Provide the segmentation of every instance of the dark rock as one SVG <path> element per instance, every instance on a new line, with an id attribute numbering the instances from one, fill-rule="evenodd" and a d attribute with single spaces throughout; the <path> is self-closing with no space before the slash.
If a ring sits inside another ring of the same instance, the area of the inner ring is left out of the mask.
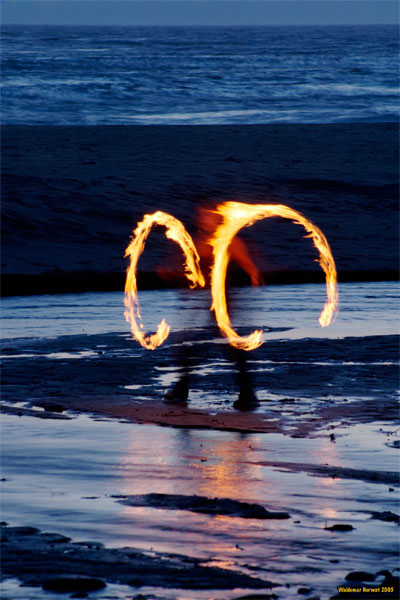
<path id="1" fill-rule="evenodd" d="M 237 597 L 233 600 L 274 600 L 278 598 L 279 597 L 275 594 L 251 594 L 243 596 Z"/>
<path id="2" fill-rule="evenodd" d="M 121 503 L 133 506 L 149 506 L 155 508 L 159 508 L 175 510 L 183 510 L 214 515 L 217 514 L 244 518 L 263 519 L 286 519 L 291 517 L 287 512 L 270 512 L 260 505 L 241 502 L 237 500 L 216 498 L 212 499 L 201 496 L 193 496 L 151 493 L 146 495 L 129 496 L 124 500 L 120 500 Z"/>
<path id="3" fill-rule="evenodd" d="M 102 589 L 107 585 L 101 580 L 96 578 L 78 577 L 57 577 L 46 580 L 42 583 L 42 587 L 47 591 L 51 591 L 63 593 L 68 592 L 88 592 Z"/>
<path id="4" fill-rule="evenodd" d="M 64 536 L 60 534 L 47 533 L 41 534 L 46 537 L 50 543 L 54 544 L 55 543 L 65 543 L 70 542 L 71 538 Z"/>
<path id="5" fill-rule="evenodd" d="M 390 511 L 384 511 L 382 512 L 371 512 L 371 516 L 372 518 L 387 522 L 391 522 L 400 523 L 400 516 Z"/>
<path id="6" fill-rule="evenodd" d="M 55 403 L 41 403 L 40 405 L 45 411 L 52 412 L 61 413 L 65 410 L 63 406 L 61 404 Z"/>
<path id="7" fill-rule="evenodd" d="M 326 527 L 323 529 L 331 531 L 344 532 L 353 530 L 354 528 L 353 526 L 346 524 L 336 524 L 330 527 Z"/>
<path id="8" fill-rule="evenodd" d="M 297 590 L 298 595 L 299 594 L 309 594 L 311 591 L 311 589 L 304 587 L 302 587 Z"/>
<path id="9" fill-rule="evenodd" d="M 374 581 L 375 579 L 375 575 L 366 572 L 360 571 L 356 571 L 348 574 L 345 578 L 348 581 L 356 581 L 360 582 L 369 581 Z"/>
<path id="10" fill-rule="evenodd" d="M 7 532 L 23 536 L 27 536 L 34 535 L 38 533 L 39 533 L 39 529 L 32 527 L 10 527 Z"/>

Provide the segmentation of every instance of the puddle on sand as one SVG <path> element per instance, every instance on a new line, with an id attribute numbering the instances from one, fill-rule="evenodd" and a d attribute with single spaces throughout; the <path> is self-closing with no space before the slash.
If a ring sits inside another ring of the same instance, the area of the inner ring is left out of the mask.
<path id="1" fill-rule="evenodd" d="M 315 594 L 329 597 L 350 570 L 375 571 L 396 568 L 396 524 L 371 518 L 371 512 L 397 511 L 397 492 L 392 492 L 393 484 L 366 482 L 338 476 L 323 477 L 306 473 L 300 465 L 324 465 L 373 471 L 397 471 L 399 450 L 386 442 L 396 438 L 395 428 L 387 424 L 361 425 L 353 427 L 335 427 L 335 443 L 328 436 L 311 439 L 295 439 L 279 434 L 259 435 L 217 431 L 178 429 L 92 420 L 85 415 L 66 422 L 3 415 L 2 473 L 3 519 L 11 525 L 28 525 L 70 536 L 76 541 L 99 541 L 110 547 L 132 546 L 146 551 L 173 552 L 201 558 L 202 562 L 261 576 L 283 585 L 292 584 L 285 592 L 285 598 L 296 598 L 298 586 L 311 587 Z M 148 493 L 179 494 L 226 498 L 261 504 L 270 511 L 287 511 L 291 519 L 262 521 L 228 516 L 122 505 L 115 496 Z M 211 593 L 171 594 L 163 591 L 161 598 L 213 598 Z M 336 523 L 349 523 L 356 529 L 346 533 L 334 533 L 323 529 Z M 215 597 L 234 598 L 237 593 L 214 593 Z M 267 461 L 276 461 L 280 466 L 267 465 Z M 289 469 L 282 463 L 292 463 Z"/>
<path id="2" fill-rule="evenodd" d="M 393 324 L 398 321 L 398 298 L 399 290 L 397 282 L 340 283 L 340 312 L 334 324 L 322 330 L 318 323 L 318 318 L 325 301 L 326 291 L 324 284 L 269 285 L 258 288 L 232 288 L 231 300 L 239 309 L 231 316 L 234 327 L 266 328 L 264 339 L 300 339 L 308 337 L 338 338 L 347 336 L 388 335 L 395 333 Z M 129 337 L 129 326 L 124 317 L 123 293 L 117 292 L 90 293 L 11 297 L 2 299 L 2 326 L 3 338 L 33 337 L 124 332 Z M 191 323 L 196 323 L 196 327 L 208 327 L 210 323 L 210 309 L 211 300 L 209 290 L 149 290 L 140 292 L 142 314 L 148 331 L 156 327 L 162 318 L 166 318 L 173 331 L 183 329 Z"/>

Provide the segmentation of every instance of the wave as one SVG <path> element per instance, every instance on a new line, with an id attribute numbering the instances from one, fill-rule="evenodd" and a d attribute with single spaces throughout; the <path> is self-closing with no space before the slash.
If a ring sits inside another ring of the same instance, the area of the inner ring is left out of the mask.
<path id="1" fill-rule="evenodd" d="M 2 55 L 2 124 L 58 124 L 189 123 L 262 123 L 297 122 L 312 123 L 398 121 L 398 35 L 396 27 L 265 27 L 211 28 L 59 27 L 4 27 Z"/>

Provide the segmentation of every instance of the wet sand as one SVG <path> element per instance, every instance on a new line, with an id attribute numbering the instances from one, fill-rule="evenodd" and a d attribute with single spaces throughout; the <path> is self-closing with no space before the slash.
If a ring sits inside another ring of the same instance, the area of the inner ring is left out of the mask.
<path id="1" fill-rule="evenodd" d="M 172 332 L 167 343 L 156 352 L 149 352 L 131 340 L 131 336 L 118 334 L 61 336 L 54 339 L 18 339 L 12 341 L 12 347 L 4 347 L 2 400 L 13 413 L 39 407 L 41 417 L 54 413 L 59 418 L 68 410 L 86 411 L 138 423 L 153 423 L 183 427 L 197 427 L 248 432 L 283 432 L 305 437 L 321 429 L 327 431 L 331 423 L 340 419 L 349 423 L 371 422 L 383 419 L 396 420 L 398 407 L 394 392 L 398 383 L 398 336 L 368 336 L 361 338 L 293 340 L 271 340 L 252 353 L 248 360 L 248 367 L 261 404 L 255 411 L 236 411 L 232 406 L 238 395 L 237 376 L 225 339 L 213 340 L 214 330 L 200 329 L 185 334 L 193 340 L 187 351 L 193 363 L 188 403 L 165 404 L 164 394 L 179 376 L 180 365 L 176 363 L 175 346 L 181 339 L 180 332 Z M 27 406 L 15 408 L 15 403 L 28 401 Z"/>
<path id="2" fill-rule="evenodd" d="M 395 393 L 398 381 L 398 336 L 383 335 L 334 339 L 271 339 L 249 357 L 248 365 L 260 403 L 252 412 L 233 409 L 237 391 L 234 366 L 223 340 L 212 339 L 212 329 L 191 330 L 192 369 L 189 401 L 180 405 L 166 405 L 163 395 L 180 373 L 174 359 L 174 344 L 180 341 L 180 332 L 174 332 L 158 352 L 145 351 L 125 334 L 72 335 L 47 338 L 16 338 L 3 345 L 3 418 L 12 435 L 4 445 L 11 469 L 2 483 L 10 524 L 3 529 L 5 597 L 36 599 L 35 589 L 53 600 L 62 590 L 78 596 L 97 588 L 97 598 L 201 599 L 206 598 L 362 598 L 367 597 L 396 598 L 398 581 L 396 539 L 399 479 L 396 456 L 398 449 L 398 406 Z M 394 592 L 340 592 L 337 587 L 374 590 L 394 587 Z M 34 473 L 38 492 L 23 491 Z M 18 431 L 28 436 L 18 450 Z M 121 446 L 117 472 L 115 443 Z M 130 448 L 124 437 L 133 427 Z M 93 426 L 99 429 L 98 437 L 91 440 Z M 26 464 L 26 452 L 30 452 L 31 467 Z M 28 587 L 19 589 L 13 577 Z"/>
<path id="3" fill-rule="evenodd" d="M 314 598 L 336 598 L 338 585 L 363 585 L 375 589 L 396 577 L 397 502 L 396 431 L 389 420 L 358 426 L 340 422 L 307 438 L 293 438 L 278 433 L 248 434 L 203 429 L 159 427 L 79 417 L 76 411 L 67 414 L 70 419 L 52 421 L 26 416 L 2 416 L 9 439 L 2 449 L 7 476 L 2 482 L 4 514 L 9 515 L 11 527 L 2 527 L 4 598 L 40 598 L 43 589 L 52 591 L 51 600 L 60 592 L 85 593 L 94 585 L 100 598 L 112 598 L 201 599 L 211 597 L 233 599 L 257 593 L 262 597 L 297 598 L 299 593 Z M 15 577 L 27 587 L 20 588 L 8 578 Z M 264 460 L 270 455 L 277 458 L 273 461 Z M 22 527 L 13 527 L 17 518 Z M 116 582 L 124 588 L 113 589 Z M 398 597 L 394 594 L 376 597 Z"/>

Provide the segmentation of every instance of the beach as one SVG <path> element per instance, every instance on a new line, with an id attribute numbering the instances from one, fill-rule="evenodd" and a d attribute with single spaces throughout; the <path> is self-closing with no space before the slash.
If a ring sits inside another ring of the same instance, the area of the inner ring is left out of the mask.
<path id="1" fill-rule="evenodd" d="M 3 294 L 15 294 L 122 289 L 127 265 L 124 253 L 136 224 L 147 213 L 162 209 L 180 219 L 192 234 L 195 229 L 195 216 L 197 208 L 232 199 L 252 203 L 273 203 L 286 204 L 301 212 L 324 232 L 331 246 L 341 281 L 372 280 L 392 280 L 398 278 L 398 125 L 393 123 L 363 123 L 359 124 L 309 124 L 158 126 L 4 126 L 3 131 L 3 239 L 2 262 Z M 267 219 L 244 231 L 243 236 L 249 242 L 253 256 L 267 283 L 323 281 L 312 243 L 304 238 L 304 230 L 284 219 Z M 168 285 L 185 285 L 179 252 L 162 234 L 153 232 L 139 263 L 142 287 L 164 287 Z M 159 269 L 175 273 L 170 283 L 159 277 Z M 237 277 L 238 284 L 247 280 Z"/>
<path id="2" fill-rule="evenodd" d="M 2 472 L 4 597 L 16 600 L 55 599 L 68 592 L 70 597 L 180 599 L 329 598 L 396 598 L 398 591 L 397 553 L 398 503 L 398 337 L 393 331 L 398 299 L 396 282 L 342 283 L 341 310 L 333 326 L 321 330 L 317 320 L 325 295 L 324 285 L 318 283 L 233 289 L 235 327 L 244 336 L 254 327 L 263 327 L 263 346 L 248 354 L 247 368 L 259 401 L 251 410 L 236 410 L 238 368 L 226 342 L 210 324 L 207 302 L 208 290 L 150 290 L 141 292 L 144 321 L 150 332 L 163 315 L 173 328 L 165 344 L 152 353 L 133 340 L 123 317 L 123 292 L 9 297 L 3 300 L 2 393 Z M 183 371 L 175 355 L 183 339 L 191 366 L 188 402 L 167 404 L 164 396 Z"/>
<path id="3" fill-rule="evenodd" d="M 398 126 L 390 123 L 310 125 L 60 126 L 4 126 L 3 131 L 3 273 L 2 406 L 3 598 L 18 600 L 56 600 L 62 593 L 77 598 L 162 600 L 338 598 L 396 598 L 398 593 L 398 338 L 398 215 Z M 153 331 L 164 316 L 171 325 L 170 338 L 153 353 L 135 342 L 124 319 L 123 291 L 127 261 L 123 256 L 137 222 L 157 209 L 173 214 L 195 237 L 197 208 L 233 199 L 241 202 L 286 204 L 302 213 L 323 231 L 331 246 L 339 277 L 339 314 L 331 327 L 321 328 L 317 322 L 327 295 L 316 251 L 300 226 L 281 219 L 266 219 L 241 232 L 267 285 L 251 288 L 243 272 L 231 272 L 229 298 L 232 323 L 241 336 L 261 327 L 263 346 L 247 354 L 244 364 L 258 403 L 237 409 L 241 362 L 212 322 L 210 289 L 188 290 L 177 248 L 160 229 L 151 232 L 139 264 L 139 293 L 146 332 Z M 168 405 L 165 395 L 190 364 L 188 401 Z M 184 350 L 186 366 L 177 357 Z"/>

